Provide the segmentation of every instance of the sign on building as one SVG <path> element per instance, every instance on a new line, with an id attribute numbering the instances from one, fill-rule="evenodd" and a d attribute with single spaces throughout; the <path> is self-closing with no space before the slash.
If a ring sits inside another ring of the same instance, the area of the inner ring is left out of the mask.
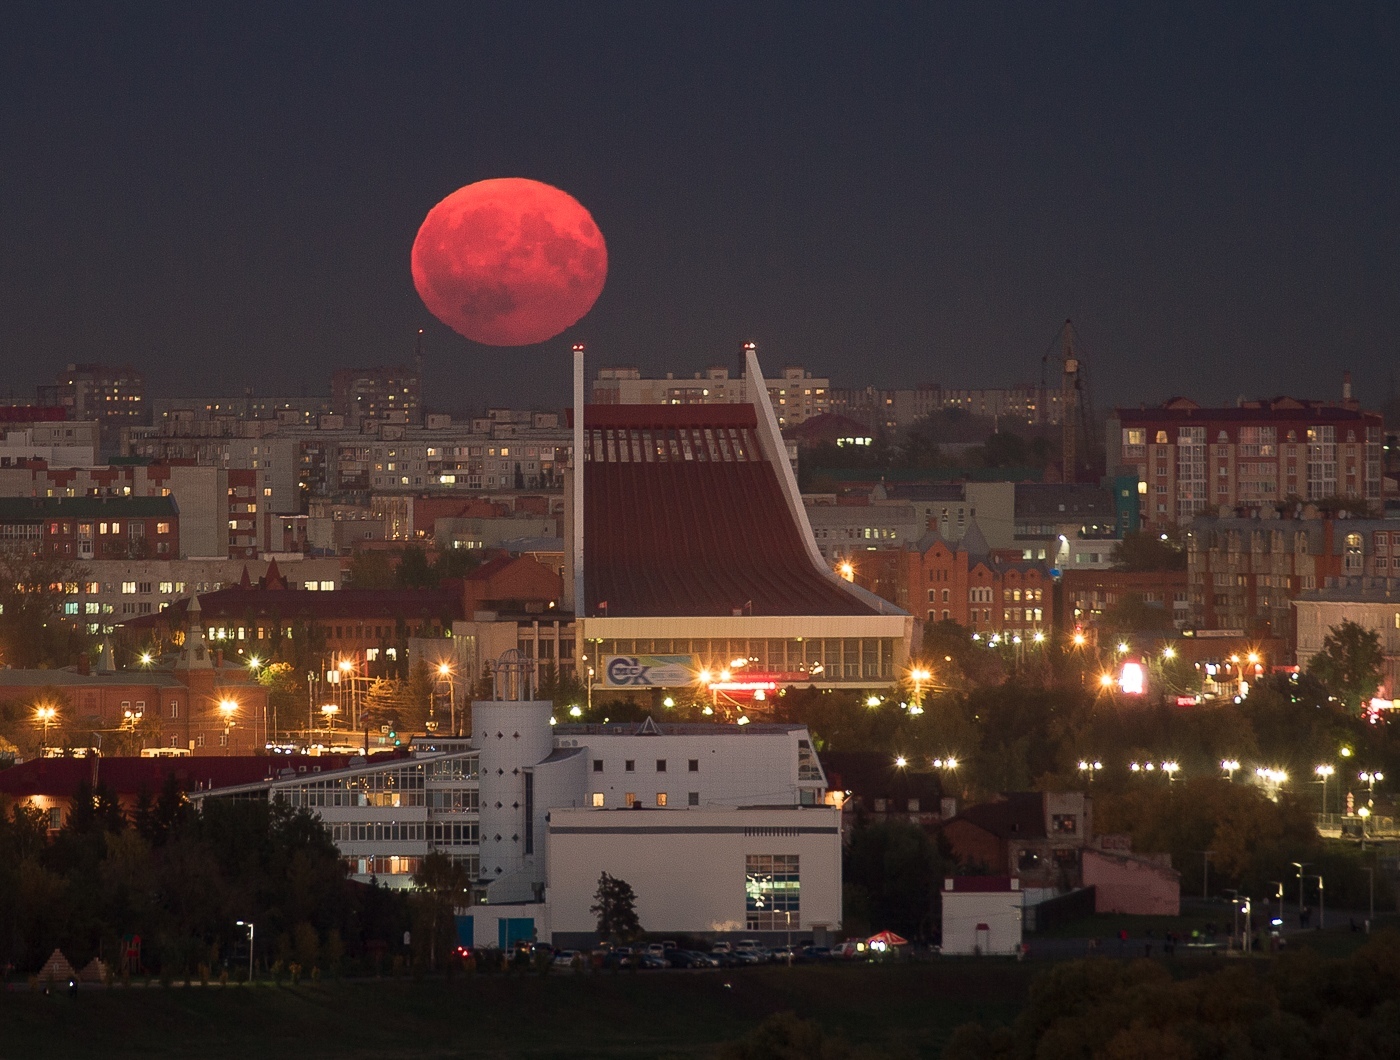
<path id="1" fill-rule="evenodd" d="M 602 683 L 605 687 L 620 688 L 655 687 L 678 687 L 692 685 L 697 681 L 693 655 L 644 655 L 624 656 L 618 655 L 603 657 Z"/>

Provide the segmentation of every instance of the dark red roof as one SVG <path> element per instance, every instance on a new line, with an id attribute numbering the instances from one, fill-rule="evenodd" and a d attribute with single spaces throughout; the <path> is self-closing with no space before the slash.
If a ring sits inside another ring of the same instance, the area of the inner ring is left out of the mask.
<path id="1" fill-rule="evenodd" d="M 99 782 L 120 796 L 138 794 L 143 789 L 157 796 L 171 774 L 184 791 L 253 783 L 278 776 L 283 769 L 308 774 L 347 767 L 350 755 L 297 756 L 192 756 L 173 758 L 111 757 L 33 759 L 0 772 L 0 792 L 18 798 L 33 796 L 70 797 L 84 780 L 95 787 Z"/>
<path id="2" fill-rule="evenodd" d="M 756 435 L 757 415 L 749 405 L 618 405 L 586 408 L 585 583 L 587 614 L 614 617 L 770 615 L 870 615 L 878 612 L 844 589 L 812 561 L 788 505 L 775 468 L 764 458 Z"/>
<path id="3" fill-rule="evenodd" d="M 1017 838 L 1044 838 L 1046 833 L 1044 796 L 1037 792 L 1015 792 L 996 800 L 967 807 L 947 824 L 966 822 L 1002 839 Z"/>
<path id="4" fill-rule="evenodd" d="M 462 617 L 462 599 L 459 592 L 449 589 L 426 589 L 410 590 L 344 589 L 325 591 L 234 587 L 198 595 L 203 622 L 258 616 L 276 616 L 283 620 L 386 620 L 445 617 L 451 619 Z M 181 600 L 163 612 L 126 622 L 129 628 L 164 625 L 177 616 L 183 619 L 189 601 Z"/>

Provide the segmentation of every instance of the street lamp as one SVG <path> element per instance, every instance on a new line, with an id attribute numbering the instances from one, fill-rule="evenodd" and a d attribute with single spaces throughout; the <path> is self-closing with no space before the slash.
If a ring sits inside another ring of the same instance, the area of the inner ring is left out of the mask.
<path id="1" fill-rule="evenodd" d="M 1304 906 L 1304 895 L 1303 891 L 1305 875 L 1304 871 L 1307 867 L 1311 867 L 1311 863 L 1304 863 L 1292 862 L 1291 865 L 1297 869 L 1297 874 L 1299 881 L 1299 914 L 1301 919 Z"/>
<path id="2" fill-rule="evenodd" d="M 1318 929 L 1322 931 L 1325 927 L 1325 897 L 1323 876 L 1319 874 L 1311 877 L 1317 879 L 1319 894 L 1319 918 Z"/>
<path id="3" fill-rule="evenodd" d="M 1096 773 L 1103 768 L 1101 761 L 1080 760 L 1078 764 L 1078 769 L 1081 775 L 1087 774 L 1089 783 L 1093 782 Z"/>
<path id="4" fill-rule="evenodd" d="M 446 662 L 440 662 L 437 667 L 437 672 L 439 679 L 446 679 L 448 686 L 451 730 L 454 736 L 458 734 L 455 711 L 455 696 L 454 673 L 450 664 Z"/>
<path id="5" fill-rule="evenodd" d="M 1179 770 L 1179 764 L 1174 761 L 1166 761 L 1161 764 L 1161 770 L 1168 775 L 1169 783 L 1174 782 L 1176 774 Z"/>
<path id="6" fill-rule="evenodd" d="M 49 728 L 57 715 L 56 708 L 50 705 L 41 705 L 36 708 L 35 714 L 36 720 L 43 725 L 42 749 L 47 749 Z"/>
<path id="7" fill-rule="evenodd" d="M 1367 836 L 1366 830 L 1367 820 L 1371 814 L 1370 806 L 1363 806 L 1358 809 L 1357 814 L 1361 820 L 1361 849 L 1364 850 Z"/>
<path id="8" fill-rule="evenodd" d="M 255 926 L 253 922 L 240 920 L 236 922 L 236 926 L 246 927 L 249 947 L 249 973 L 248 980 L 251 985 L 253 978 L 254 956 L 254 940 Z"/>
<path id="9" fill-rule="evenodd" d="M 1384 774 L 1380 772 L 1367 771 L 1363 771 L 1358 774 L 1359 779 L 1368 785 L 1368 805 L 1373 805 L 1374 788 L 1376 783 L 1384 780 Z"/>
<path id="10" fill-rule="evenodd" d="M 916 665 L 910 671 L 909 676 L 914 685 L 914 696 L 910 711 L 911 714 L 922 713 L 922 690 L 924 682 L 931 680 L 932 674 L 930 670 L 924 667 Z"/>
<path id="11" fill-rule="evenodd" d="M 328 740 L 333 736 L 335 715 L 340 712 L 340 705 L 331 703 L 322 705 L 320 710 L 324 717 L 328 735 Z"/>
<path id="12" fill-rule="evenodd" d="M 1241 768 L 1241 762 L 1237 759 L 1226 759 L 1221 761 L 1221 768 L 1226 773 L 1228 781 L 1233 783 L 1233 773 Z"/>
<path id="13" fill-rule="evenodd" d="M 223 718 L 224 726 L 224 743 L 226 755 L 231 753 L 230 742 L 230 731 L 234 724 L 234 717 L 239 705 L 235 699 L 225 697 L 219 701 L 218 708 Z"/>
<path id="14" fill-rule="evenodd" d="M 1335 773 L 1334 767 L 1329 764 L 1315 766 L 1315 774 L 1320 778 L 1320 782 L 1322 786 L 1322 815 L 1326 814 L 1326 801 L 1327 779 Z"/>

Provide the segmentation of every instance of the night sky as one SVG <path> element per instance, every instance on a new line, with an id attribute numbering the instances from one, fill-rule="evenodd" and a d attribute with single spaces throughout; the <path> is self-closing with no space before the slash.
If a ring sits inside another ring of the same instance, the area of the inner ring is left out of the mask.
<path id="1" fill-rule="evenodd" d="M 1353 368 L 1363 401 L 1385 400 L 1400 343 L 1400 5 L 1393 3 L 815 3 L 282 3 L 7 3 L 0 14 L 0 352 L 10 369 L 0 388 L 25 394 L 73 360 L 129 361 L 145 372 L 151 394 L 324 392 L 331 369 L 406 360 L 424 326 L 430 403 L 442 408 L 563 401 L 569 343 L 586 341 L 592 362 L 687 374 L 735 358 L 742 341 L 756 340 L 769 370 L 797 362 L 844 385 L 999 385 L 1039 379 L 1041 357 L 1066 316 L 1075 319 L 1099 403 L 1156 401 L 1175 392 L 1228 403 L 1241 393 L 1335 396 L 1342 367 Z M 563 187 L 588 207 L 609 242 L 610 280 L 592 313 L 549 344 L 508 351 L 472 345 L 430 318 L 411 284 L 408 250 L 427 209 L 459 185 L 494 176 L 527 176 Z"/>

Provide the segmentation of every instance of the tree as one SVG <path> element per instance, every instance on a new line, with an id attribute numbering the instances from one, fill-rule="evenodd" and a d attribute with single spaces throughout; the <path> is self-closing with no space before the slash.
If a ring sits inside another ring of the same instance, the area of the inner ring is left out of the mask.
<path id="1" fill-rule="evenodd" d="M 400 555 L 398 565 L 395 571 L 395 581 L 398 587 L 408 589 L 434 588 L 438 584 L 439 576 L 427 559 L 424 549 L 417 546 L 408 546 Z"/>
<path id="2" fill-rule="evenodd" d="M 90 643 L 79 618 L 65 617 L 63 605 L 66 596 L 76 593 L 88 571 L 69 559 L 33 554 L 21 546 L 0 547 L 0 663 L 19 669 L 60 667 L 73 664 Z"/>
<path id="3" fill-rule="evenodd" d="M 370 550 L 371 551 L 357 551 L 351 559 L 346 575 L 347 587 L 358 589 L 386 589 L 395 587 L 395 576 L 393 562 L 386 552 Z"/>
<path id="4" fill-rule="evenodd" d="M 445 936 L 455 937 L 454 913 L 457 906 L 470 904 L 471 878 L 462 866 L 440 851 L 434 850 L 424 858 L 419 872 L 413 875 L 413 882 L 418 891 L 415 902 L 428 939 L 429 967 L 436 970 L 436 954 L 440 943 L 449 943 Z"/>
<path id="5" fill-rule="evenodd" d="M 859 822 L 852 832 L 850 844 L 845 853 L 843 879 L 857 892 L 854 896 L 868 908 L 871 929 L 892 930 L 912 940 L 931 936 L 939 884 L 948 866 L 924 831 L 910 821 L 891 819 L 880 823 Z"/>
<path id="6" fill-rule="evenodd" d="M 617 942 L 625 941 L 637 937 L 642 931 L 635 909 L 636 896 L 628 883 L 603 871 L 600 875 L 594 903 L 590 910 L 597 918 L 597 931 L 602 938 Z"/>
<path id="7" fill-rule="evenodd" d="M 1332 626 L 1323 641 L 1322 650 L 1308 662 L 1307 672 L 1319 679 L 1350 713 L 1355 714 L 1373 697 L 1380 684 L 1384 657 L 1378 633 L 1350 620 L 1345 620 L 1338 625 Z"/>
<path id="8" fill-rule="evenodd" d="M 1178 532 L 1154 533 L 1143 531 L 1131 531 L 1113 548 L 1112 559 L 1116 570 L 1134 572 L 1153 572 L 1186 570 L 1187 556 Z"/>
<path id="9" fill-rule="evenodd" d="M 272 721 L 272 732 L 274 740 L 279 732 L 291 728 L 294 720 L 300 717 L 306 704 L 306 690 L 299 672 L 289 662 L 277 661 L 263 668 L 258 675 L 258 681 L 267 689 L 269 717 Z"/>

